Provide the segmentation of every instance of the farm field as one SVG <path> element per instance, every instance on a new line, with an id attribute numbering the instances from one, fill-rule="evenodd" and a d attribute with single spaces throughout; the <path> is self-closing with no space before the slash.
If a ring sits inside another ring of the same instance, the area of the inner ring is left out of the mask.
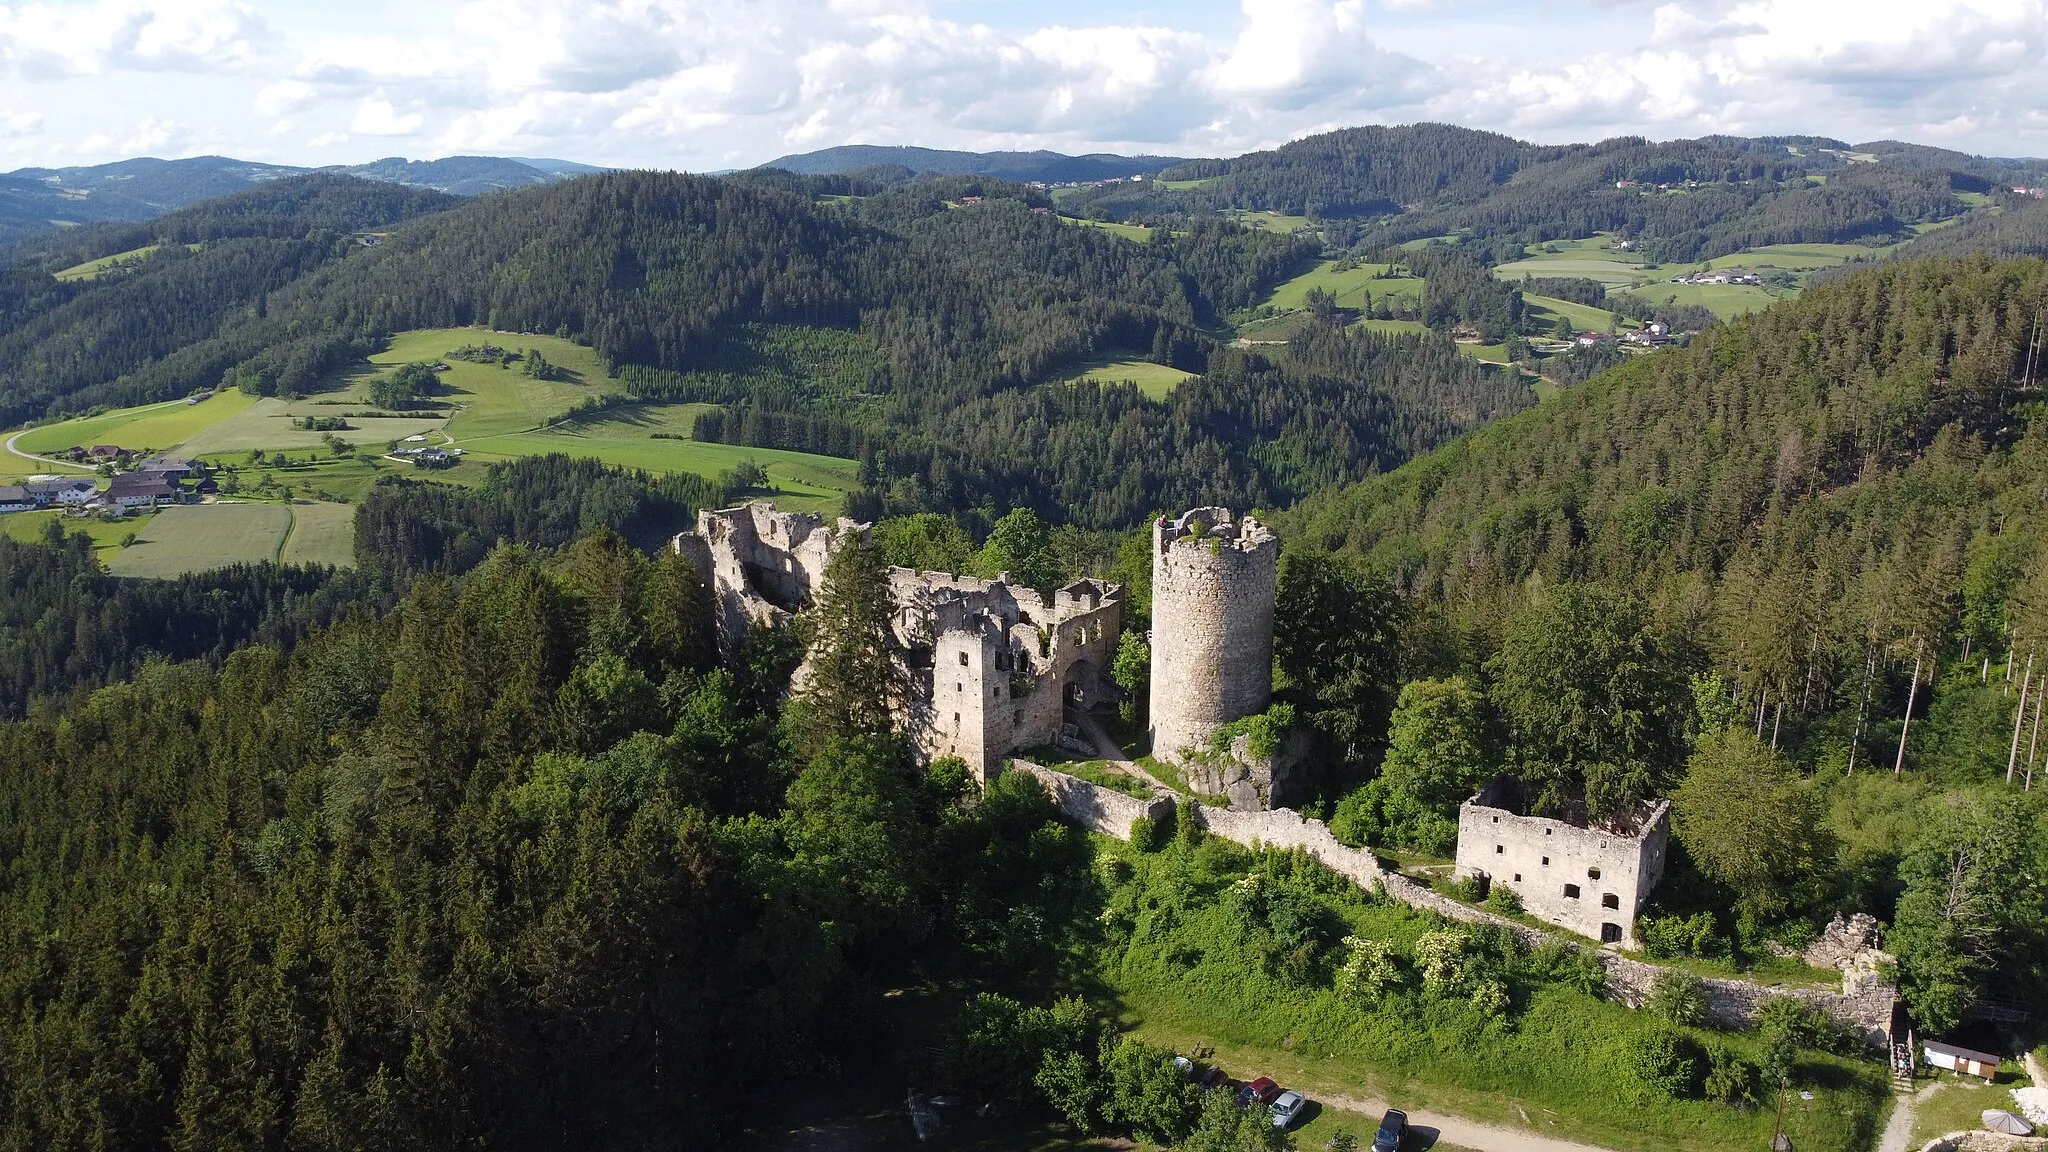
<path id="1" fill-rule="evenodd" d="M 1158 180 L 1154 182 L 1156 186 L 1172 191 L 1186 190 L 1204 186 L 1215 181 L 1218 177 L 1207 177 L 1187 180 Z"/>
<path id="2" fill-rule="evenodd" d="M 56 272 L 53 278 L 64 282 L 93 280 L 105 271 L 122 264 L 142 259 L 160 249 L 162 245 L 152 244 L 79 264 Z M 187 244 L 188 250 L 196 251 L 202 246 L 198 244 Z"/>
<path id="3" fill-rule="evenodd" d="M 1764 308 L 1781 298 L 1758 286 L 1729 284 L 1674 284 L 1666 282 L 1649 285 L 1638 290 L 1638 294 L 1655 302 L 1671 301 L 1680 304 L 1696 304 L 1708 309 L 1721 319 L 1728 319 Z"/>
<path id="4" fill-rule="evenodd" d="M 1457 347 L 1461 354 L 1483 362 L 1503 365 L 1507 364 L 1507 352 L 1504 344 L 1474 344 L 1460 343 Z"/>
<path id="5" fill-rule="evenodd" d="M 1627 285 L 1638 278 L 1650 275 L 1637 255 L 1607 247 L 1611 239 L 1606 233 L 1583 239 L 1552 241 L 1531 250 L 1525 258 L 1496 266 L 1495 275 L 1508 279 L 1520 279 L 1523 275 L 1564 277 L 1581 276 L 1598 280 L 1610 288 Z"/>
<path id="6" fill-rule="evenodd" d="M 1062 216 L 1061 221 L 1077 225 L 1101 229 L 1129 240 L 1142 243 L 1149 240 L 1151 229 L 1142 226 Z"/>
<path id="7" fill-rule="evenodd" d="M 171 450 L 214 425 L 252 408 L 258 399 L 235 389 L 223 389 L 207 400 L 192 405 L 176 400 L 112 411 L 95 416 L 69 420 L 33 429 L 21 435 L 15 446 L 23 451 L 41 454 L 58 453 L 68 448 L 107 444 L 133 449 Z"/>
<path id="8" fill-rule="evenodd" d="M 1335 296 L 1340 307 L 1361 308 L 1367 296 L 1420 296 L 1425 283 L 1423 279 L 1408 275 L 1384 277 L 1393 267 L 1385 264 L 1361 264 L 1339 271 L 1337 261 L 1323 261 L 1302 274 L 1276 286 L 1261 305 L 1281 310 L 1302 308 L 1309 290 L 1321 288 Z"/>
<path id="9" fill-rule="evenodd" d="M 1243 227 L 1282 233 L 1291 233 L 1313 225 L 1313 221 L 1304 216 L 1275 215 L 1269 212 L 1238 210 L 1224 213 Z"/>
<path id="10" fill-rule="evenodd" d="M 306 400 L 287 401 L 267 396 L 230 417 L 200 431 L 181 445 L 181 451 L 194 457 L 254 450 L 283 451 L 324 447 L 323 433 L 295 427 L 292 421 L 303 416 L 334 416 L 355 410 L 351 407 Z M 347 416 L 349 428 L 332 434 L 374 452 L 389 441 L 440 430 L 447 422 L 446 417 L 382 418 Z"/>
<path id="11" fill-rule="evenodd" d="M 276 559 L 291 523 L 291 511 L 281 504 L 219 503 L 210 505 L 182 505 L 163 508 L 154 515 L 133 546 L 118 549 L 107 561 L 109 571 L 117 576 L 170 578 L 238 563 L 257 563 Z"/>
<path id="12" fill-rule="evenodd" d="M 313 502 L 295 502 L 289 506 L 291 524 L 280 555 L 281 562 L 288 564 L 325 564 L 340 567 L 354 567 L 353 541 L 354 508 L 346 504 L 317 501 Z"/>
<path id="13" fill-rule="evenodd" d="M 557 337 L 497 332 L 479 328 L 410 330 L 393 336 L 387 349 L 370 357 L 368 363 L 345 371 L 334 381 L 334 390 L 313 399 L 369 405 L 369 381 L 405 363 L 440 359 L 450 367 L 440 375 L 440 393 L 433 399 L 459 406 L 446 423 L 446 432 L 457 439 L 522 431 L 555 419 L 584 397 L 618 390 L 592 349 Z M 456 347 L 486 343 L 514 350 L 533 349 L 570 375 L 569 381 L 548 381 L 526 376 L 519 368 L 444 359 Z"/>
<path id="14" fill-rule="evenodd" d="M 1615 314 L 1606 310 L 1546 296 L 1524 293 L 1523 299 L 1531 315 L 1537 318 L 1551 320 L 1562 315 L 1577 330 L 1607 331 L 1615 321 Z"/>
<path id="15" fill-rule="evenodd" d="M 19 541 L 39 541 L 52 521 L 60 524 L 67 535 L 82 534 L 92 539 L 100 559 L 105 561 L 120 548 L 120 540 L 130 532 L 139 532 L 149 524 L 151 518 L 148 514 L 113 520 L 98 517 L 74 518 L 59 510 L 41 510 L 0 515 L 0 535 Z"/>
<path id="16" fill-rule="evenodd" d="M 1142 393 L 1151 399 L 1162 400 L 1179 384 L 1195 375 L 1183 370 L 1143 360 L 1128 359 L 1092 363 L 1070 379 L 1077 381 L 1085 379 L 1105 383 L 1131 382 L 1136 384 Z"/>
<path id="17" fill-rule="evenodd" d="M 685 440 L 655 439 L 652 433 L 673 430 L 672 434 L 684 435 L 699 406 L 676 405 L 606 414 L 606 418 L 522 432 L 457 440 L 470 460 L 482 462 L 555 452 L 596 458 L 610 464 L 657 473 L 689 472 L 711 477 L 750 457 L 767 469 L 773 491 L 767 493 L 783 508 L 828 511 L 836 508 L 845 493 L 857 485 L 857 464 L 853 460 L 791 451 Z"/>

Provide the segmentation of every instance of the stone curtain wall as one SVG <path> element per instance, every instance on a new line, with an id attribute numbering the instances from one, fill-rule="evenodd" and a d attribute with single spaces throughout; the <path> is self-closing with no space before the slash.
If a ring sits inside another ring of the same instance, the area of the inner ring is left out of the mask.
<path id="1" fill-rule="evenodd" d="M 1205 830 L 1239 844 L 1287 850 L 1300 849 L 1362 887 L 1460 923 L 1501 925 L 1531 948 L 1556 939 L 1551 933 L 1460 903 L 1400 873 L 1382 869 L 1371 852 L 1344 845 L 1331 834 L 1325 824 L 1288 810 L 1238 811 L 1191 804 L 1187 809 Z M 1818 1007 L 1873 1046 L 1884 1046 L 1897 988 L 1867 968 L 1852 967 L 1845 973 L 1843 989 L 1765 987 L 1737 979 L 1707 977 L 1701 981 L 1712 1020 L 1727 1027 L 1752 1024 L 1769 998 L 1795 998 Z M 1013 765 L 1038 777 L 1064 813 L 1092 831 L 1128 840 L 1131 820 L 1142 815 L 1158 819 L 1177 802 L 1164 794 L 1147 802 L 1044 767 L 1013 761 Z M 1604 963 L 1610 996 L 1632 1008 L 1641 1008 L 1664 969 L 1620 954 L 1588 945 L 1583 949 Z"/>

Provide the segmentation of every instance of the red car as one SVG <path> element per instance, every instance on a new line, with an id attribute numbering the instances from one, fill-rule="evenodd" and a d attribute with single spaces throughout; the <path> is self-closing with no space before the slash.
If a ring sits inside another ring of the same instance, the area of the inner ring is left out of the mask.
<path id="1" fill-rule="evenodd" d="M 1254 1101 L 1268 1106 L 1281 1093 L 1281 1088 L 1272 1078 L 1262 1076 L 1245 1085 L 1238 1094 L 1238 1102 L 1242 1107 Z"/>
<path id="2" fill-rule="evenodd" d="M 1201 1089 L 1205 1091 L 1226 1085 L 1230 1082 L 1227 1073 L 1219 1066 L 1212 1066 L 1202 1078 L 1200 1084 Z"/>

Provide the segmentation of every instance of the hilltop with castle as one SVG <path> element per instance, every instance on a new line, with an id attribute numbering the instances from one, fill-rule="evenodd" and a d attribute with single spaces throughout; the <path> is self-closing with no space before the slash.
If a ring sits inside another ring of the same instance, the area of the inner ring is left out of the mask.
<path id="1" fill-rule="evenodd" d="M 889 575 L 895 649 L 912 685 L 902 721 L 923 756 L 959 757 L 984 781 L 1018 752 L 1050 746 L 1091 752 L 1089 711 L 1122 697 L 1109 674 L 1126 622 L 1126 589 L 1117 584 L 1082 579 L 1045 594 L 1000 575 L 992 580 L 892 566 Z M 1297 730 L 1253 732 L 1271 704 L 1279 541 L 1256 517 L 1203 506 L 1153 523 L 1151 536 L 1152 610 L 1149 721 L 1152 753 L 1197 793 L 1227 797 L 1235 810 L 1262 810 L 1283 807 L 1299 791 L 1305 736 Z M 1667 804 L 1659 804 L 1631 830 L 1593 828 L 1527 815 L 1495 786 L 1466 802 L 1461 813 L 1456 868 L 1460 876 L 1513 889 L 1530 912 L 1606 943 L 1632 944 L 1634 917 L 1661 877 L 1668 833 Z M 708 575 L 721 645 L 729 649 L 756 626 L 780 626 L 811 605 L 833 555 L 868 533 L 870 525 L 756 504 L 699 513 L 697 530 L 676 535 L 672 546 Z"/>
<path id="2" fill-rule="evenodd" d="M 997 771 L 1005 757 L 1024 749 L 1075 743 L 1088 711 L 1121 695 L 1108 674 L 1126 622 L 1123 586 L 1083 579 L 1045 594 L 1000 575 L 992 580 L 892 566 L 889 572 L 896 647 L 912 682 L 905 726 L 924 756 L 959 756 L 982 779 Z M 1192 782 L 1253 808 L 1272 802 L 1272 772 L 1260 773 L 1241 736 L 1214 748 L 1216 733 L 1267 708 L 1270 698 L 1279 540 L 1251 515 L 1235 521 L 1228 509 L 1207 507 L 1153 524 L 1153 613 L 1150 718 L 1154 753 L 1183 765 Z M 758 501 L 741 507 L 699 513 L 697 530 L 676 536 L 672 546 L 709 576 L 721 645 L 732 646 L 753 626 L 782 624 L 812 602 L 833 554 L 870 530 L 865 523 L 778 510 Z"/>

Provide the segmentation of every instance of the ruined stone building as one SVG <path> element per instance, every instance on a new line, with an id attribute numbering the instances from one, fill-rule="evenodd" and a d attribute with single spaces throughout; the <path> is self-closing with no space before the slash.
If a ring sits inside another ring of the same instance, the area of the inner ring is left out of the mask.
<path id="1" fill-rule="evenodd" d="M 1602 943 L 1634 947 L 1633 921 L 1661 879 L 1667 855 L 1669 802 L 1661 799 L 1645 805 L 1628 819 L 1607 828 L 1582 818 L 1554 819 L 1524 815 L 1514 781 L 1499 779 L 1461 806 L 1455 872 L 1461 878 L 1479 877 L 1514 891 L 1527 912 Z"/>
<path id="2" fill-rule="evenodd" d="M 1108 673 L 1122 629 L 1122 586 L 1082 580 L 1047 595 L 1008 583 L 897 567 L 889 570 L 897 652 L 912 684 L 905 727 L 925 756 L 960 756 L 984 780 L 1009 752 L 1058 742 L 1067 704 L 1084 710 L 1114 696 Z M 869 526 L 842 517 L 830 526 L 817 514 L 778 512 L 771 503 L 755 502 L 738 508 L 700 512 L 696 531 L 677 535 L 672 546 L 708 575 L 721 646 L 728 650 L 755 625 L 779 626 L 811 604 L 831 557 L 844 545 L 865 535 Z"/>
<path id="3" fill-rule="evenodd" d="M 1162 758 L 1182 758 L 1186 750 L 1203 748 L 1214 732 L 1235 720 L 1264 711 L 1270 702 L 1278 553 L 1277 537 L 1249 514 L 1234 523 L 1229 509 L 1206 507 L 1189 510 L 1177 519 L 1161 518 L 1153 524 L 1152 553 L 1153 584 L 1150 709 L 1153 754 Z"/>

